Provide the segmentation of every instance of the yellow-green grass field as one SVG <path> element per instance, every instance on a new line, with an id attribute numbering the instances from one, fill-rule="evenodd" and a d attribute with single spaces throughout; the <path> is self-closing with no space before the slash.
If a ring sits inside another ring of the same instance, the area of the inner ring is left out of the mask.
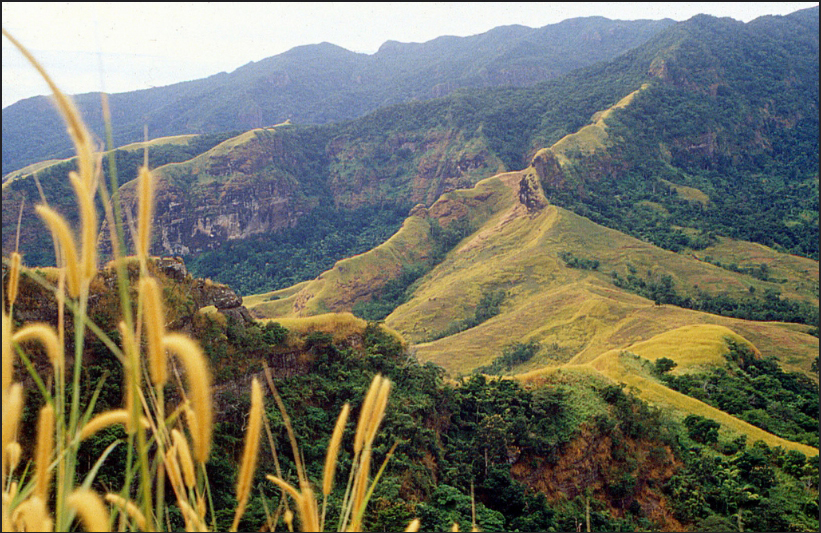
<path id="1" fill-rule="evenodd" d="M 679 348 L 672 358 L 686 368 L 697 368 L 720 355 L 719 338 L 728 333 L 741 342 L 748 343 L 745 339 L 724 328 L 711 326 L 699 326 L 692 328 L 659 335 L 659 339 L 655 338 L 630 346 L 626 350 L 614 349 L 603 353 L 590 362 L 581 364 L 570 364 L 548 367 L 512 376 L 525 386 L 531 388 L 549 385 L 599 382 L 622 383 L 643 399 L 657 406 L 671 410 L 679 417 L 694 414 L 715 420 L 721 424 L 722 438 L 731 438 L 738 435 L 746 435 L 750 443 L 761 439 L 770 447 L 779 446 L 787 450 L 796 449 L 811 458 L 819 453 L 816 448 L 781 438 L 695 399 L 668 388 L 651 376 L 632 354 L 636 354 L 652 360 L 661 353 L 670 354 L 664 347 L 674 339 L 678 339 Z M 662 352 L 656 352 L 653 348 L 659 348 Z"/>
<path id="2" fill-rule="evenodd" d="M 463 373 L 490 362 L 507 344 L 535 339 L 545 344 L 557 344 L 564 358 L 569 350 L 582 363 L 609 349 L 624 346 L 688 324 L 715 324 L 752 333 L 764 353 L 779 356 L 778 349 L 786 341 L 803 371 L 809 371 L 808 353 L 817 349 L 817 338 L 801 333 L 802 326 L 751 322 L 662 305 L 615 287 L 608 273 L 614 270 L 624 277 L 629 264 L 641 277 L 657 279 L 663 273 L 671 276 L 679 293 L 692 296 L 698 289 L 741 299 L 749 296 L 749 286 L 775 289 L 783 284 L 759 280 L 706 263 L 688 253 L 675 254 L 599 225 L 554 205 L 530 214 L 516 202 L 495 216 L 462 243 L 424 279 L 411 300 L 388 315 L 386 322 L 418 345 L 418 353 L 421 359 L 437 362 L 452 372 Z M 432 342 L 425 342 L 452 322 L 471 316 L 483 292 L 500 289 L 508 292 L 499 315 L 472 329 Z M 570 269 L 558 255 L 567 251 L 580 258 L 599 260 L 598 271 Z M 816 303 L 815 295 L 810 290 L 794 293 L 795 298 Z M 763 338 L 774 334 L 780 341 L 768 344 Z M 770 250 L 773 257 L 786 255 Z M 513 187 L 517 180 L 511 179 L 508 184 Z"/>
<path id="3" fill-rule="evenodd" d="M 667 180 L 661 179 L 660 181 L 675 190 L 678 197 L 689 201 L 699 203 L 705 206 L 709 203 L 710 199 L 708 195 L 699 189 L 674 183 Z"/>
<path id="4" fill-rule="evenodd" d="M 290 317 L 274 319 L 261 319 L 261 323 L 275 322 L 286 328 L 292 336 L 303 337 L 312 333 L 324 333 L 332 335 L 335 342 L 343 342 L 354 336 L 360 336 L 364 334 L 368 322 L 347 312 L 341 313 L 329 313 L 304 317 Z M 381 328 L 401 344 L 406 345 L 404 338 L 398 332 L 382 324 Z"/>
<path id="5" fill-rule="evenodd" d="M 728 432 L 747 435 L 750 443 L 762 439 L 769 447 L 780 446 L 786 449 L 796 449 L 810 457 L 818 455 L 818 449 L 781 438 L 695 399 L 668 388 L 651 377 L 636 371 L 634 366 L 629 363 L 630 355 L 625 356 L 621 350 L 612 350 L 603 354 L 593 361 L 589 365 L 617 383 L 624 383 L 637 392 L 638 396 L 654 404 L 670 408 L 682 416 L 693 414 L 712 419 L 721 424 L 726 436 Z"/>
<path id="6" fill-rule="evenodd" d="M 702 250 L 694 251 L 693 255 L 702 260 L 709 256 L 725 265 L 735 264 L 740 267 L 757 267 L 762 264 L 768 265 L 768 277 L 778 280 L 785 280 L 785 282 L 776 284 L 774 288 L 780 289 L 782 297 L 803 299 L 818 302 L 819 266 L 818 262 L 808 258 L 778 252 L 770 248 L 760 244 L 723 237 L 719 237 L 718 242 Z M 751 285 L 758 290 L 766 287 L 756 285 L 757 280 L 748 276 Z"/>
<path id="7" fill-rule="evenodd" d="M 265 318 L 314 315 L 332 311 L 349 311 L 355 302 L 370 297 L 400 272 L 403 266 L 426 261 L 431 250 L 430 231 L 431 219 L 435 219 L 442 225 L 446 225 L 456 218 L 467 216 L 477 225 L 493 214 L 496 206 L 501 201 L 512 203 L 510 188 L 497 177 L 481 181 L 475 188 L 453 191 L 446 194 L 429 209 L 421 207 L 414 209 L 414 214 L 406 219 L 400 229 L 384 243 L 369 251 L 337 262 L 333 267 L 316 278 L 285 289 L 244 297 L 244 303 L 256 317 Z"/>
<path id="8" fill-rule="evenodd" d="M 504 174 L 481 181 L 474 189 L 449 192 L 427 210 L 420 208 L 390 240 L 373 251 L 341 261 L 316 279 L 285 290 L 249 297 L 244 300 L 257 316 L 282 317 L 348 310 L 371 287 L 380 286 L 410 260 L 410 250 L 427 242 L 427 216 L 446 222 L 473 212 L 475 231 L 448 253 L 445 260 L 423 277 L 412 298 L 388 316 L 384 322 L 414 344 L 418 359 L 442 365 L 450 376 L 463 375 L 491 362 L 511 343 L 537 340 L 543 348 L 531 361 L 512 370 L 531 385 L 547 373 L 565 371 L 629 384 L 654 403 L 714 418 L 729 430 L 812 455 L 814 449 L 790 443 L 667 388 L 624 361 L 621 353 L 627 350 L 651 361 L 665 356 L 679 363 L 675 373 L 691 371 L 713 364 L 723 364 L 724 336 L 748 343 L 763 356 L 776 356 L 786 371 L 800 371 L 818 380 L 809 368 L 818 351 L 818 338 L 805 333 L 809 326 L 771 322 L 753 322 L 655 303 L 613 285 L 611 271 L 625 277 L 631 268 L 642 278 L 658 280 L 662 274 L 672 276 L 677 293 L 690 297 L 700 290 L 739 299 L 749 297 L 751 285 L 759 294 L 770 288 L 787 297 L 817 304 L 817 262 L 784 254 L 762 246 L 725 239 L 713 247 L 714 257 L 735 256 L 740 264 L 766 262 L 775 281 L 763 281 L 707 263 L 702 252 L 672 253 L 603 226 L 554 205 L 531 211 L 517 201 L 519 182 L 527 171 Z M 498 290 L 507 293 L 498 315 L 464 332 L 429 341 L 453 322 L 471 317 L 483 294 Z M 561 257 L 563 251 L 583 259 L 600 261 L 597 271 L 569 268 Z"/>
<path id="9" fill-rule="evenodd" d="M 647 88 L 647 83 L 640 88 L 630 93 L 610 108 L 598 112 L 593 115 L 590 123 L 576 132 L 567 135 L 555 143 L 551 148 L 563 166 L 569 162 L 574 156 L 570 154 L 583 154 L 587 155 L 606 150 L 610 145 L 609 137 L 605 120 L 612 114 L 613 110 L 626 107 L 639 92 Z"/>

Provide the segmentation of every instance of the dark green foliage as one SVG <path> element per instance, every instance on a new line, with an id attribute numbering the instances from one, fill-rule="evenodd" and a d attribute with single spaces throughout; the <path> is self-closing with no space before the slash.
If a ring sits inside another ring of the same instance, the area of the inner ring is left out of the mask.
<path id="1" fill-rule="evenodd" d="M 769 448 L 759 440 L 750 447 L 742 448 L 727 459 L 709 454 L 706 449 L 697 447 L 682 455 L 684 466 L 670 480 L 664 488 L 665 493 L 671 496 L 676 518 L 686 522 L 694 522 L 707 530 L 738 530 L 740 525 L 746 531 L 814 531 L 818 529 L 817 498 L 802 490 L 796 482 L 790 480 L 780 481 L 776 474 L 783 450 Z M 805 472 L 807 486 L 813 481 L 813 472 Z"/>
<path id="2" fill-rule="evenodd" d="M 717 233 L 818 259 L 818 73 L 817 20 L 805 25 L 790 17 L 773 18 L 766 23 L 743 25 L 728 20 L 705 17 L 683 23 L 662 33 L 635 52 L 656 50 L 653 65 L 664 65 L 664 72 L 648 79 L 650 86 L 607 120 L 608 134 L 618 142 L 600 157 L 580 158 L 576 171 L 584 182 L 585 195 L 579 195 L 576 190 L 543 184 L 550 200 L 598 222 L 674 251 L 704 248 Z M 710 197 L 708 205 L 683 200 L 661 180 L 698 188 Z M 664 210 L 656 210 L 641 202 L 659 203 Z M 695 235 L 681 230 L 682 226 L 700 231 Z M 795 118 L 788 125 L 775 116 Z M 658 52 L 675 46 L 675 53 Z"/>
<path id="3" fill-rule="evenodd" d="M 425 266 L 416 264 L 403 266 L 399 276 L 388 281 L 381 290 L 378 296 L 368 301 L 357 302 L 352 309 L 353 314 L 370 321 L 381 320 L 391 313 L 394 309 L 408 300 L 413 290 L 413 284 L 430 269 Z"/>
<path id="4" fill-rule="evenodd" d="M 398 277 L 389 280 L 372 300 L 356 302 L 352 310 L 355 315 L 368 320 L 382 320 L 400 305 L 409 300 L 417 286 L 415 282 L 427 273 L 435 266 L 443 261 L 448 252 L 454 248 L 459 242 L 474 231 L 466 217 L 452 220 L 448 226 L 443 228 L 436 219 L 430 219 L 430 237 L 432 241 L 432 250 L 428 261 L 420 264 L 403 265 Z"/>
<path id="5" fill-rule="evenodd" d="M 267 322 L 262 328 L 263 331 L 262 338 L 265 343 L 271 345 L 277 345 L 284 341 L 287 336 L 288 330 L 280 325 L 279 323 L 273 322 Z"/>
<path id="6" fill-rule="evenodd" d="M 573 402 L 576 386 L 545 386 L 529 392 L 512 380 L 489 380 L 481 375 L 463 379 L 456 386 L 445 384 L 443 370 L 431 364 L 420 365 L 406 353 L 398 340 L 371 322 L 363 332 L 361 352 L 335 345 L 330 334 L 314 333 L 305 337 L 305 347 L 314 359 L 312 372 L 275 380 L 290 417 L 311 479 L 320 480 L 327 442 L 342 403 L 351 402 L 353 412 L 343 439 L 338 473 L 327 516 L 333 525 L 344 488 L 356 416 L 373 373 L 380 372 L 393 381 L 390 404 L 373 451 L 378 465 L 393 442 L 400 442 L 373 496 L 365 524 L 367 529 L 402 530 L 413 517 L 423 519 L 423 529 L 449 529 L 455 520 L 464 530 L 470 526 L 471 483 L 474 489 L 478 524 L 483 530 L 574 530 L 585 513 L 582 495 L 564 504 L 552 503 L 514 478 L 510 467 L 527 456 L 535 468 L 543 462 L 558 464 L 566 445 L 581 434 Z M 599 468 L 607 480 L 606 490 L 590 499 L 592 527 L 605 530 L 629 531 L 659 527 L 643 515 L 635 494 L 649 483 L 639 464 L 631 456 L 629 441 L 656 448 L 658 465 L 669 461 L 668 449 L 684 464 L 662 490 L 684 524 L 732 524 L 739 508 L 748 529 L 798 524 L 811 531 L 818 508 L 805 488 L 817 481 L 817 457 L 808 461 L 801 454 L 772 450 L 758 445 L 746 448 L 740 440 L 724 450 L 725 457 L 711 457 L 697 443 L 691 452 L 677 444 L 677 428 L 663 414 L 614 385 L 598 390 L 608 406 L 607 413 L 582 423 L 594 441 L 610 437 L 612 460 Z M 244 425 L 250 403 L 248 392 L 237 394 L 227 387 L 219 395 L 220 408 L 208 470 L 218 529 L 228 528 L 233 517 L 236 465 L 243 451 Z M 231 353 L 243 347 L 243 358 L 254 357 L 255 351 L 276 346 L 286 332 L 277 323 L 244 327 L 232 321 L 223 329 L 217 322 L 202 322 L 197 330 L 211 330 L 205 348 L 223 343 Z M 280 494 L 263 476 L 276 471 L 267 442 L 263 439 L 251 499 L 240 526 L 244 530 L 258 530 L 264 523 L 263 496 L 271 507 Z M 281 415 L 267 397 L 266 408 L 284 474 L 295 483 L 293 458 Z M 84 473 L 107 445 L 125 435 L 119 428 L 101 432 L 82 444 L 78 469 Z M 121 442 L 100 471 L 95 487 L 104 491 L 116 484 L 127 449 Z M 748 369 L 757 368 L 755 358 L 735 347 L 733 359 Z M 519 359 L 538 347 L 533 343 L 512 346 L 508 354 Z M 115 392 L 105 389 L 99 400 L 119 405 Z M 166 494 L 170 506 L 174 509 L 173 494 Z M 779 477 L 781 468 L 789 476 Z"/>
<path id="7" fill-rule="evenodd" d="M 662 375 L 670 371 L 677 366 L 677 363 L 671 359 L 663 357 L 656 360 L 654 364 L 654 370 L 658 375 Z"/>
<path id="8" fill-rule="evenodd" d="M 506 291 L 502 290 L 494 290 L 496 291 L 483 292 L 482 296 L 475 309 L 474 315 L 465 319 L 453 322 L 443 331 L 433 334 L 429 340 L 434 340 L 452 335 L 466 330 L 476 326 L 489 319 L 499 314 L 501 305 L 506 296 Z"/>
<path id="9" fill-rule="evenodd" d="M 525 363 L 534 357 L 542 347 L 538 341 L 532 340 L 526 343 L 515 343 L 509 346 L 505 347 L 501 356 L 496 357 L 490 365 L 477 368 L 474 372 L 479 373 L 496 374 L 500 374 L 506 371 L 510 371 L 513 366 Z"/>
<path id="10" fill-rule="evenodd" d="M 407 206 L 385 205 L 351 209 L 322 206 L 301 218 L 293 228 L 283 230 L 277 233 L 235 241 L 229 241 L 217 250 L 186 258 L 186 264 L 194 277 L 207 277 L 229 285 L 241 295 L 253 294 L 283 288 L 317 276 L 321 272 L 330 268 L 340 259 L 364 252 L 382 243 L 398 229 L 407 212 Z"/>
<path id="11" fill-rule="evenodd" d="M 759 299 L 753 291 L 742 299 L 735 299 L 725 294 L 713 295 L 698 289 L 694 296 L 683 296 L 677 292 L 671 276 L 663 274 L 657 279 L 648 272 L 648 278 L 643 278 L 636 274 L 635 269 L 628 266 L 628 275 L 624 279 L 615 271 L 611 272 L 613 284 L 621 288 L 629 290 L 652 300 L 657 304 L 669 304 L 710 313 L 751 320 L 794 322 L 816 326 L 819 318 L 818 307 L 803 301 L 795 301 L 780 297 L 780 292 L 768 289 Z"/>
<path id="12" fill-rule="evenodd" d="M 704 261 L 733 272 L 742 273 L 763 281 L 777 282 L 782 283 L 786 282 L 786 280 L 777 280 L 770 277 L 770 271 L 767 263 L 754 264 L 747 266 L 740 266 L 735 263 L 725 264 L 709 256 L 705 256 Z"/>
<path id="13" fill-rule="evenodd" d="M 662 378 L 666 384 L 675 390 L 689 395 L 781 437 L 813 446 L 818 446 L 818 387 L 802 374 L 782 372 L 774 358 L 759 358 L 745 346 L 727 338 L 728 352 L 725 356 L 727 363 L 724 367 L 705 372 L 673 376 L 666 373 Z"/>
<path id="14" fill-rule="evenodd" d="M 718 443 L 718 432 L 720 424 L 712 420 L 696 415 L 688 415 L 684 420 L 684 424 L 688 430 L 688 436 L 695 441 L 703 444 Z"/>
<path id="15" fill-rule="evenodd" d="M 598 270 L 599 264 L 599 260 L 582 258 L 577 257 L 570 252 L 563 252 L 559 254 L 560 258 L 564 261 L 567 267 L 586 270 Z"/>
<path id="16" fill-rule="evenodd" d="M 430 235 L 433 242 L 433 249 L 431 255 L 431 264 L 435 265 L 443 261 L 447 253 L 455 247 L 459 242 L 472 233 L 477 229 L 471 226 L 467 217 L 463 217 L 454 220 L 445 227 L 442 227 L 437 220 L 433 219 L 430 222 Z"/>

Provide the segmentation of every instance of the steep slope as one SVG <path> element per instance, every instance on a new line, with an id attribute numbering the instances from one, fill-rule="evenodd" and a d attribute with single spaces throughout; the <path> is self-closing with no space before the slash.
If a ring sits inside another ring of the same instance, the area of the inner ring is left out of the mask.
<path id="1" fill-rule="evenodd" d="M 51 238 L 34 210 L 35 206 L 44 200 L 59 211 L 72 223 L 78 222 L 79 217 L 67 173 L 76 169 L 76 157 L 63 160 L 43 162 L 6 176 L 2 186 L 2 245 L 4 254 L 10 253 L 17 245 L 18 216 L 20 220 L 19 251 L 25 255 L 25 260 L 28 265 L 46 266 L 55 264 Z M 132 143 L 102 154 L 101 165 L 102 176 L 106 183 L 110 182 L 108 158 L 112 154 L 116 165 L 118 183 L 125 184 L 136 177 L 138 169 L 143 163 L 144 156 L 143 149 L 148 148 L 150 166 L 158 166 L 190 159 L 234 135 L 227 132 L 218 134 L 190 135 L 157 138 L 144 142 Z M 102 206 L 98 205 L 100 219 L 104 218 Z"/>
<path id="2" fill-rule="evenodd" d="M 679 364 L 678 372 L 695 371 L 722 363 L 726 336 L 748 345 L 761 356 L 775 356 L 783 368 L 813 377 L 810 367 L 819 349 L 818 338 L 804 333 L 810 326 L 773 322 L 756 322 L 659 304 L 614 285 L 616 278 L 631 272 L 648 272 L 648 276 L 669 276 L 689 292 L 715 294 L 741 299 L 751 297 L 749 286 L 769 291 L 781 284 L 724 269 L 687 254 L 676 254 L 593 223 L 559 207 L 547 205 L 538 189 L 530 189 L 526 183 L 536 183 L 534 171 L 507 173 L 480 182 L 475 188 L 448 193 L 427 210 L 418 210 L 388 242 L 369 252 L 337 263 L 332 270 L 291 289 L 245 298 L 244 303 L 256 317 L 310 316 L 330 311 L 350 310 L 355 302 L 378 294 L 380 288 L 406 264 L 423 261 L 431 245 L 432 219 L 444 226 L 469 216 L 474 230 L 422 279 L 409 300 L 388 316 L 385 323 L 413 342 L 417 358 L 443 366 L 451 375 L 463 375 L 489 365 L 515 343 L 539 342 L 532 358 L 508 370 L 530 384 L 558 370 L 592 372 L 632 386 L 651 402 L 719 421 L 724 428 L 756 440 L 813 455 L 817 449 L 780 438 L 663 385 L 622 354 L 629 351 L 652 361 L 661 357 L 671 358 Z M 785 263 L 798 262 L 807 288 L 796 282 L 791 297 L 817 307 L 817 262 L 768 250 L 767 255 Z M 497 314 L 462 331 L 452 327 L 475 315 L 484 294 L 505 291 Z M 571 268 L 572 258 L 599 262 L 594 270 Z"/>
<path id="3" fill-rule="evenodd" d="M 262 127 L 290 119 L 297 123 L 324 123 L 355 118 L 384 105 L 443 96 L 459 88 L 530 85 L 600 61 L 608 60 L 640 44 L 674 21 L 613 21 L 597 17 L 570 20 L 536 29 L 520 26 L 501 27 L 473 37 L 442 37 L 423 44 L 387 42 L 373 55 L 357 54 L 328 43 L 298 47 L 279 55 L 245 65 L 230 73 L 220 73 L 209 78 L 110 96 L 115 138 L 124 143 L 140 140 L 145 124 L 153 135 L 165 136 L 187 133 L 201 133 Z M 3 110 L 2 174 L 43 159 L 67 157 L 72 147 L 60 133 L 60 120 L 45 97 L 35 97 L 17 103 Z M 88 123 L 100 138 L 104 138 L 98 94 L 78 95 L 77 103 Z"/>
<path id="4" fill-rule="evenodd" d="M 605 117 L 593 117 L 592 124 L 574 132 L 542 154 L 546 162 L 554 155 L 558 163 L 540 176 L 549 199 L 605 225 L 651 241 L 670 250 L 706 247 L 716 233 L 759 243 L 818 259 L 818 8 L 812 8 L 784 17 L 766 17 L 745 25 L 731 20 L 700 16 L 670 28 L 633 52 L 651 54 L 644 88 L 626 105 Z M 606 123 L 606 137 L 599 124 Z"/>

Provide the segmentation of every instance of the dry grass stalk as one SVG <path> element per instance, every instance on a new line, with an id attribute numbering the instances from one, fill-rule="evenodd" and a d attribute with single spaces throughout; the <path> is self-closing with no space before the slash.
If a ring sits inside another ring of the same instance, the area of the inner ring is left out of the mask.
<path id="1" fill-rule="evenodd" d="M 179 505 L 186 523 L 186 531 L 207 531 L 207 527 L 202 521 L 196 511 L 185 501 L 178 501 L 178 505 Z"/>
<path id="2" fill-rule="evenodd" d="M 257 379 L 253 377 L 251 391 L 251 404 L 242 460 L 236 488 L 236 493 L 238 504 L 236 509 L 232 527 L 232 531 L 236 531 L 241 517 L 244 512 L 250 492 L 252 482 L 257 460 L 263 413 L 263 394 L 261 385 Z"/>
<path id="3" fill-rule="evenodd" d="M 311 488 L 305 484 L 299 491 L 283 480 L 275 476 L 267 475 L 266 478 L 273 482 L 291 496 L 295 501 L 300 520 L 301 526 L 303 531 L 319 531 L 319 520 L 318 509 L 316 503 L 316 499 Z M 286 511 L 286 523 L 288 523 L 287 516 L 289 511 Z M 290 523 L 288 528 L 291 529 Z"/>
<path id="4" fill-rule="evenodd" d="M 92 490 L 80 488 L 72 492 L 66 499 L 67 505 L 75 510 L 81 519 L 87 531 L 109 531 L 109 514 L 102 500 L 98 494 Z"/>

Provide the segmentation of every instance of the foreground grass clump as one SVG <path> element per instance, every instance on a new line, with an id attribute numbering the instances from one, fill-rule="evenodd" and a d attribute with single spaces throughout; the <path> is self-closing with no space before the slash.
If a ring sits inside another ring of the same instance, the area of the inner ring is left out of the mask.
<path id="1" fill-rule="evenodd" d="M 138 171 L 136 229 L 132 228 L 136 259 L 127 258 L 116 174 L 112 165 L 109 185 L 102 180 L 101 163 L 90 135 L 72 102 L 61 92 L 29 52 L 4 30 L 3 34 L 25 55 L 48 83 L 77 151 L 77 171 L 68 174 L 81 218 L 75 231 L 59 213 L 44 202 L 35 209 L 52 236 L 58 268 L 25 274 L 54 294 L 56 325 L 22 322 L 14 315 L 23 260 L 17 251 L 9 257 L 2 315 L 2 530 L 74 530 L 76 520 L 87 530 L 164 530 L 184 526 L 186 530 L 217 529 L 217 514 L 227 510 L 215 508 L 206 465 L 211 458 L 214 421 L 212 374 L 200 345 L 187 335 L 166 330 L 163 289 L 148 269 L 153 213 L 154 181 L 145 161 Z M 267 527 L 274 529 L 281 515 L 289 529 L 323 530 L 327 500 L 340 450 L 339 442 L 351 407 L 345 404 L 330 442 L 322 486 L 323 503 L 320 515 L 316 492 L 302 463 L 287 413 L 266 367 L 266 380 L 289 433 L 298 479 L 297 487 L 285 481 L 281 471 L 266 477 L 284 492 L 279 507 L 266 514 Z M 340 529 L 361 530 L 365 510 L 381 471 L 371 477 L 372 446 L 387 407 L 392 383 L 377 373 L 368 390 L 357 424 L 348 490 L 340 505 Z M 103 204 L 111 239 L 121 317 L 114 331 L 105 332 L 88 314 L 92 282 L 98 272 L 98 243 L 100 228 L 96 202 Z M 267 425 L 262 384 L 255 378 L 236 492 L 233 529 L 238 527 L 251 491 L 262 428 Z M 82 390 L 88 378 L 83 359 L 88 340 L 102 344 L 121 367 L 122 406 L 97 406 L 106 378 L 93 382 L 93 391 Z M 81 445 L 116 427 L 123 427 L 126 434 L 102 449 L 89 469 L 79 463 Z M 105 481 L 106 494 L 95 491 L 97 473 L 123 447 L 126 455 L 117 467 L 122 479 Z M 34 442 L 20 439 L 27 402 L 40 395 Z M 129 281 L 128 264 L 138 262 L 137 282 Z M 44 366 L 37 357 L 44 351 L 49 364 Z M 103 94 L 104 116 L 108 116 L 107 100 Z M 290 511 L 288 497 L 297 510 Z"/>

